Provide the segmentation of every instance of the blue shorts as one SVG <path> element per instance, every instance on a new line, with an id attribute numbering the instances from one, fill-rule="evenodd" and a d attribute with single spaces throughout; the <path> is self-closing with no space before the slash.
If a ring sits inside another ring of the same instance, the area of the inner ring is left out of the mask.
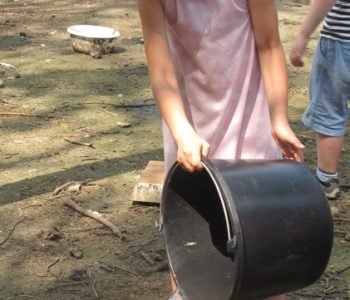
<path id="1" fill-rule="evenodd" d="M 345 134 L 346 124 L 348 117 L 348 105 L 350 97 L 350 43 L 346 43 L 321 37 L 318 44 L 314 57 L 309 83 L 310 102 L 302 118 L 302 123 L 316 132 L 329 136 L 341 136 Z"/>

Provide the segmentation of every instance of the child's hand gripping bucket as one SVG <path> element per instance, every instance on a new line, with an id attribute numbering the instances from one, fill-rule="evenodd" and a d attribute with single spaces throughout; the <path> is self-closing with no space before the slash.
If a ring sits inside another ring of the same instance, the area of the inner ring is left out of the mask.
<path id="1" fill-rule="evenodd" d="M 288 160 L 260 161 L 248 161 L 204 160 L 204 171 L 187 174 L 177 163 L 170 170 L 165 181 L 161 206 L 161 213 L 169 262 L 183 300 L 197 300 L 256 299 L 281 294 L 305 287 L 315 282 L 323 273 L 329 260 L 333 237 L 333 229 L 330 208 L 319 183 L 305 165 Z"/>

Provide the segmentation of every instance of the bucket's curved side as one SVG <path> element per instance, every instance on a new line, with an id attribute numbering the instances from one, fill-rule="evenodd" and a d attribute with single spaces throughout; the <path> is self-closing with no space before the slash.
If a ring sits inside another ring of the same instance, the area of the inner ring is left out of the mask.
<path id="1" fill-rule="evenodd" d="M 253 299 L 266 297 L 303 288 L 315 282 L 323 273 L 328 263 L 332 248 L 333 234 L 332 219 L 329 204 L 319 184 L 307 167 L 303 164 L 287 160 L 275 160 L 271 161 L 239 161 L 228 167 L 228 162 L 212 161 L 226 182 L 234 200 L 244 240 L 244 265 L 241 284 L 238 299 Z"/>

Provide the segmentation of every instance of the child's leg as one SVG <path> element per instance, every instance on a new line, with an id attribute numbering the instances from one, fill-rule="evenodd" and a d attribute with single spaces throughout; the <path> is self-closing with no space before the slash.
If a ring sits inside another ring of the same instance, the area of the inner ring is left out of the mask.
<path id="1" fill-rule="evenodd" d="M 170 272 L 170 281 L 172 292 L 172 294 L 170 298 L 168 299 L 171 300 L 182 300 L 182 299 L 178 292 L 175 280 L 172 274 Z"/>
<path id="2" fill-rule="evenodd" d="M 341 155 L 341 152 L 344 140 L 344 136 L 328 136 L 318 133 L 317 134 L 317 164 L 316 175 L 321 184 L 326 196 L 330 200 L 342 199 L 342 192 L 338 182 L 338 167 Z"/>
<path id="3" fill-rule="evenodd" d="M 319 169 L 325 172 L 330 173 L 337 173 L 339 163 L 341 155 L 341 152 L 344 140 L 344 136 L 328 136 L 318 133 L 317 134 L 317 143 L 318 161 L 318 165 Z"/>
<path id="4" fill-rule="evenodd" d="M 172 274 L 170 272 L 170 279 L 171 289 L 173 293 L 175 293 L 177 288 L 175 280 Z"/>

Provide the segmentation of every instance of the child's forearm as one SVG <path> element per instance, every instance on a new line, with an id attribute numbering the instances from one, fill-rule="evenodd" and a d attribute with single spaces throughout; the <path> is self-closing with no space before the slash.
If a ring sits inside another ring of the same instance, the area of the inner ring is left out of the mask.
<path id="1" fill-rule="evenodd" d="M 193 130 L 193 128 L 190 124 L 186 115 L 183 101 L 177 87 L 162 80 L 157 81 L 151 79 L 151 82 L 153 93 L 162 116 L 176 142 L 186 133 Z"/>
<path id="2" fill-rule="evenodd" d="M 269 104 L 269 109 L 272 126 L 273 125 L 285 123 L 288 123 L 288 83 L 284 52 L 282 46 L 277 46 L 270 49 L 259 53 L 259 57 L 263 81 L 265 86 Z"/>
<path id="3" fill-rule="evenodd" d="M 336 2 L 336 0 L 314 0 L 311 5 L 310 11 L 304 20 L 300 28 L 299 35 L 307 39 L 308 39 L 333 6 Z"/>
<path id="4" fill-rule="evenodd" d="M 192 127 L 189 123 L 185 111 L 183 100 L 180 93 L 170 52 L 167 41 L 167 36 L 165 28 L 165 18 L 161 2 L 161 0 L 138 0 L 139 10 L 143 29 L 145 49 L 148 62 L 149 74 L 152 90 L 163 118 L 167 124 L 176 142 L 182 136 L 183 132 L 188 132 Z"/>
<path id="5" fill-rule="evenodd" d="M 274 0 L 265 0 L 261 1 L 253 0 L 249 0 L 248 3 L 257 52 L 259 59 L 260 67 L 269 103 L 269 110 L 272 124 L 288 123 L 287 108 L 287 99 L 288 93 L 287 74 L 284 53 L 279 36 L 278 27 L 278 19 L 277 10 Z"/>

